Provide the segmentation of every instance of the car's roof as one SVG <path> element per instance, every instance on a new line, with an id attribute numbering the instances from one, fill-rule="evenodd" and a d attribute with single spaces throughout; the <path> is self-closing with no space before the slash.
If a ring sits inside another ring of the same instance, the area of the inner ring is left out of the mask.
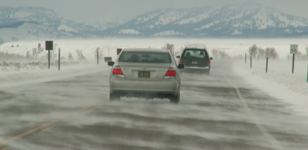
<path id="1" fill-rule="evenodd" d="M 134 52 L 138 52 L 142 51 L 142 52 L 146 51 L 151 52 L 166 52 L 167 54 L 168 50 L 164 49 L 150 48 L 127 48 L 122 51 Z"/>
<path id="2" fill-rule="evenodd" d="M 195 44 L 189 44 L 185 46 L 185 49 L 192 49 L 190 48 L 199 49 L 207 49 L 206 45 L 198 43 L 193 43 Z"/>

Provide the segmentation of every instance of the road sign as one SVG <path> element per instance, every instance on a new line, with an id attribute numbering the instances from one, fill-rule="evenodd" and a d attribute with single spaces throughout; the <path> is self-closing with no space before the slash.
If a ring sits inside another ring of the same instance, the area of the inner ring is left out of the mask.
<path id="1" fill-rule="evenodd" d="M 296 44 L 291 44 L 290 47 L 290 54 L 296 54 L 298 50 L 298 45 Z"/>
<path id="2" fill-rule="evenodd" d="M 53 50 L 53 41 L 45 41 L 45 49 L 48 50 Z"/>
<path id="3" fill-rule="evenodd" d="M 53 41 L 45 41 L 45 49 L 48 50 L 48 69 L 50 69 L 50 50 L 53 50 Z"/>

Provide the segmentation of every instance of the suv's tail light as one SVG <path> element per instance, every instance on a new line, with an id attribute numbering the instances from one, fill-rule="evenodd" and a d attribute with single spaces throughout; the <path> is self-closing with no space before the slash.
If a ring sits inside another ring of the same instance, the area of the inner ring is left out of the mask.
<path id="1" fill-rule="evenodd" d="M 170 67 L 165 75 L 164 79 L 165 77 L 165 79 L 170 78 L 174 78 L 176 75 L 176 70 L 174 68 Z"/>
<path id="2" fill-rule="evenodd" d="M 207 65 L 210 65 L 210 61 L 207 61 Z"/>
<path id="3" fill-rule="evenodd" d="M 182 60 L 181 58 L 179 63 L 182 64 Z"/>
<path id="4" fill-rule="evenodd" d="M 124 77 L 124 75 L 120 67 L 119 66 L 115 66 L 115 68 L 113 68 L 113 75 L 119 77 Z"/>

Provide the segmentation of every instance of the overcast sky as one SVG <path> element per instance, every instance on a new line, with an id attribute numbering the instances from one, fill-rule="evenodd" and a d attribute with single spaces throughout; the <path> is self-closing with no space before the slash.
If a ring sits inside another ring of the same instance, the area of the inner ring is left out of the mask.
<path id="1" fill-rule="evenodd" d="M 134 18 L 138 15 L 158 9 L 163 8 L 187 8 L 208 6 L 212 6 L 234 4 L 251 1 L 275 8 L 280 11 L 285 13 L 303 17 L 308 18 L 308 0 L 242 0 L 0 0 L 0 6 L 8 6 L 12 7 L 31 6 L 49 8 L 53 10 L 66 19 L 69 19 L 78 22 L 91 22 L 111 20 L 119 20 L 127 21 Z"/>

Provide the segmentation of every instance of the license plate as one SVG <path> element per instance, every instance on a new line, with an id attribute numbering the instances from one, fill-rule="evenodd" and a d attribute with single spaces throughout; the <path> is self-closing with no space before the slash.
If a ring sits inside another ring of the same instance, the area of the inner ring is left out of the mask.
<path id="1" fill-rule="evenodd" d="M 141 78 L 150 78 L 150 72 L 148 71 L 139 71 L 138 73 L 138 77 Z"/>
<path id="2" fill-rule="evenodd" d="M 192 61 L 192 64 L 198 64 L 198 62 L 196 61 Z"/>

